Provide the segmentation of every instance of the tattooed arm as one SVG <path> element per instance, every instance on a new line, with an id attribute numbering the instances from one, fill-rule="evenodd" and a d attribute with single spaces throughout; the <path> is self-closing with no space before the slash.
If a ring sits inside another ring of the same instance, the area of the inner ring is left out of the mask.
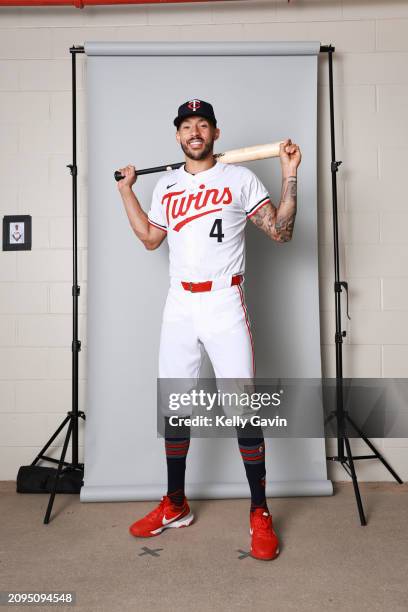
<path id="1" fill-rule="evenodd" d="M 294 175 L 282 178 L 282 191 L 280 204 L 277 208 L 272 202 L 270 202 L 261 207 L 257 213 L 249 218 L 255 225 L 261 229 L 272 239 L 281 243 L 291 240 L 293 231 L 295 218 L 297 207 L 297 177 Z"/>
<path id="2" fill-rule="evenodd" d="M 280 156 L 282 172 L 282 187 L 280 205 L 276 207 L 270 202 L 261 207 L 250 219 L 272 239 L 280 243 L 288 242 L 292 237 L 294 224 L 297 208 L 297 168 L 301 160 L 301 155 L 299 146 L 287 139 L 280 144 Z"/>

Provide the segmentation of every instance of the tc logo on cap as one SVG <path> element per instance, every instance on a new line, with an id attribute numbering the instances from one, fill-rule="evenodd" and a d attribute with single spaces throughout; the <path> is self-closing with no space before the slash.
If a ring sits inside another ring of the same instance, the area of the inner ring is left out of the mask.
<path id="1" fill-rule="evenodd" d="M 199 99 L 195 98 L 185 102 L 178 108 L 178 112 L 177 117 L 173 120 L 174 125 L 178 128 L 182 121 L 187 118 L 193 116 L 201 116 L 207 119 L 216 127 L 217 123 L 212 105 L 209 103 Z"/>
<path id="2" fill-rule="evenodd" d="M 201 101 L 197 99 L 194 99 L 188 102 L 188 108 L 189 108 L 194 111 L 198 110 L 199 109 L 201 105 Z"/>

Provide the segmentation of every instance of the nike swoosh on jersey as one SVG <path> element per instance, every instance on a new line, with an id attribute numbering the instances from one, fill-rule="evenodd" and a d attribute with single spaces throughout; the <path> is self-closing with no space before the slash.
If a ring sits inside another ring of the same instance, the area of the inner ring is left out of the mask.
<path id="1" fill-rule="evenodd" d="M 173 186 L 177 184 L 177 182 L 170 185 L 167 185 L 167 189 L 169 189 Z"/>
<path id="2" fill-rule="evenodd" d="M 174 517 L 170 518 L 171 519 L 166 519 L 166 516 L 164 515 L 162 520 L 162 524 L 165 525 L 166 525 L 176 519 L 180 517 L 182 513 L 181 511 L 179 514 Z"/>

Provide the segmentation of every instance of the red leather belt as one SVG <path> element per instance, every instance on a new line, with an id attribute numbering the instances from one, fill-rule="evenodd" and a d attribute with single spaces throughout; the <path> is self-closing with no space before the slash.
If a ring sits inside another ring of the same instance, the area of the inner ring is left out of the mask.
<path id="1" fill-rule="evenodd" d="M 191 292 L 204 292 L 211 291 L 213 285 L 212 281 L 207 281 L 196 283 L 191 282 L 181 281 L 181 283 L 184 289 Z M 234 275 L 231 280 L 231 286 L 238 285 L 243 281 L 243 275 Z"/>

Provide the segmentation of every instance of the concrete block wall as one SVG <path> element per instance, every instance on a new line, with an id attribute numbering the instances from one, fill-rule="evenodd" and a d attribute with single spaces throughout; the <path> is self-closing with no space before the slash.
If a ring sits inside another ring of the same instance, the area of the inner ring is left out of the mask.
<path id="1" fill-rule="evenodd" d="M 344 346 L 344 375 L 351 377 L 408 377 L 408 247 L 405 224 L 408 219 L 405 192 L 405 168 L 408 157 L 407 135 L 408 129 L 408 5 L 402 0 L 290 0 L 243 0 L 239 1 L 173 5 L 70 8 L 0 8 L 0 214 L 31 214 L 33 219 L 33 251 L 0 253 L 0 480 L 14 479 L 19 466 L 31 462 L 71 406 L 71 290 L 72 256 L 71 178 L 65 164 L 71 163 L 71 60 L 68 47 L 89 40 L 316 40 L 336 46 L 334 69 L 337 159 L 344 161 L 337 174 L 340 227 L 342 278 L 349 281 L 351 321 L 344 320 L 348 334 Z M 332 225 L 327 55 L 319 57 L 318 171 L 319 257 L 322 356 L 324 375 L 335 375 Z M 86 288 L 87 220 L 85 80 L 86 60 L 78 55 L 78 158 L 79 172 L 78 267 L 81 290 L 79 324 L 83 349 L 80 354 L 80 408 L 85 409 L 86 371 Z M 403 478 L 408 478 L 408 448 L 407 439 L 375 441 Z M 357 467 L 361 480 L 390 480 L 387 471 L 375 460 Z M 329 466 L 332 479 L 347 479 L 340 467 Z M 55 441 L 52 453 L 59 453 L 62 437 Z M 355 440 L 352 446 L 359 452 L 363 445 Z M 336 450 L 329 442 L 328 451 Z"/>

